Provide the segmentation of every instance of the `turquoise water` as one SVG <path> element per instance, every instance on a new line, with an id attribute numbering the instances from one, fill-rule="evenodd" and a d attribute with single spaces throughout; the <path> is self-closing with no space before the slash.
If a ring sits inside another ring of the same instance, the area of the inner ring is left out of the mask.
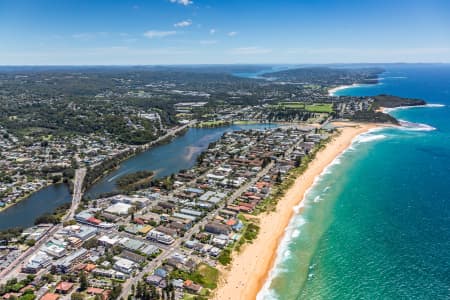
<path id="1" fill-rule="evenodd" d="M 350 149 L 341 156 L 324 172 L 306 198 L 302 207 L 296 209 L 301 212 L 293 218 L 278 252 L 278 258 L 269 280 L 259 295 L 258 299 L 450 299 L 450 187 L 449 183 L 450 165 L 450 65 L 406 65 L 402 66 L 387 66 L 380 85 L 342 90 L 339 94 L 356 95 L 369 95 L 388 93 L 402 96 L 423 98 L 429 102 L 442 104 L 446 107 L 430 107 L 391 111 L 397 118 L 433 126 L 435 130 L 410 130 L 386 129 L 365 134 L 357 138 Z"/>

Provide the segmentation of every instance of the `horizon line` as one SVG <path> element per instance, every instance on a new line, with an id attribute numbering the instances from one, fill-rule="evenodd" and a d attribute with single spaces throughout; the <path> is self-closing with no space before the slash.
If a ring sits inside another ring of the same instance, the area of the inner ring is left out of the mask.
<path id="1" fill-rule="evenodd" d="M 293 65 L 291 66 L 300 65 L 350 65 L 371 64 L 369 65 L 404 64 L 450 64 L 450 60 L 449 62 L 344 62 L 322 63 L 315 63 L 311 62 L 307 63 L 263 63 L 265 62 L 257 63 L 193 63 L 171 64 L 170 63 L 164 64 L 10 64 L 0 64 L 0 68 L 3 67 L 129 67 L 162 66 L 221 66 L 244 65 L 250 66 L 267 65 Z"/>

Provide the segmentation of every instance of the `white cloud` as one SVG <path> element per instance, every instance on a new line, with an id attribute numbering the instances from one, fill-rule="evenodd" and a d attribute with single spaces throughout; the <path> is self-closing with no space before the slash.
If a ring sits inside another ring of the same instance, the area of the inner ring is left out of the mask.
<path id="1" fill-rule="evenodd" d="M 176 3 L 181 4 L 185 6 L 187 6 L 194 3 L 193 2 L 192 0 L 170 0 L 171 3 Z"/>
<path id="2" fill-rule="evenodd" d="M 160 38 L 176 34 L 176 31 L 164 31 L 154 30 L 150 30 L 144 33 L 144 35 L 148 38 L 152 39 L 153 38 Z"/>
<path id="3" fill-rule="evenodd" d="M 95 38 L 95 34 L 89 33 L 76 33 L 78 34 L 73 34 L 72 37 L 76 39 L 83 40 L 87 40 Z"/>
<path id="4" fill-rule="evenodd" d="M 216 33 L 216 29 L 212 28 L 213 29 L 210 29 L 209 33 L 211 34 L 209 35 L 214 35 Z"/>
<path id="5" fill-rule="evenodd" d="M 284 53 L 291 54 L 315 54 L 323 55 L 321 54 L 342 55 L 373 55 L 374 57 L 378 56 L 399 55 L 412 55 L 421 54 L 425 55 L 440 54 L 446 54 L 450 53 L 450 48 L 288 48 Z"/>
<path id="6" fill-rule="evenodd" d="M 134 43 L 138 41 L 138 39 L 134 38 L 127 38 L 122 40 L 124 41 L 122 42 L 129 43 Z"/>
<path id="7" fill-rule="evenodd" d="M 106 32 L 89 32 L 85 33 L 77 33 L 72 35 L 72 38 L 85 41 L 94 39 L 100 37 L 107 37 L 109 34 Z"/>
<path id="8" fill-rule="evenodd" d="M 201 39 L 200 44 L 205 45 L 209 45 L 216 44 L 219 42 L 216 40 L 202 40 Z"/>
<path id="9" fill-rule="evenodd" d="M 263 54 L 267 54 L 272 52 L 272 49 L 257 47 L 241 47 L 239 48 L 235 48 L 230 50 L 228 53 L 234 55 L 252 55 Z"/>
<path id="10" fill-rule="evenodd" d="M 187 27 L 192 25 L 192 22 L 189 18 L 188 20 L 184 20 L 176 23 L 175 22 L 174 27 Z"/>
<path id="11" fill-rule="evenodd" d="M 230 33 L 229 31 L 228 36 L 233 37 L 237 35 L 239 33 L 237 32 L 233 31 L 231 32 Z"/>

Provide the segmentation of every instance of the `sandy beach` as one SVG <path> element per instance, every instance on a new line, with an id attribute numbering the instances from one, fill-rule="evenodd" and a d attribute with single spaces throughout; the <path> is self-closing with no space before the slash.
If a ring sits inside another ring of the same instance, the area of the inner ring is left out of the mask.
<path id="1" fill-rule="evenodd" d="M 277 253 L 277 248 L 294 213 L 293 208 L 303 200 L 305 193 L 312 185 L 314 181 L 331 162 L 347 148 L 351 145 L 353 139 L 357 136 L 379 126 L 375 124 L 335 123 L 333 124 L 340 128 L 341 133 L 330 142 L 324 149 L 317 153 L 316 157 L 310 164 L 307 170 L 297 179 L 292 187 L 288 190 L 283 198 L 278 202 L 276 211 L 258 216 L 260 219 L 260 232 L 256 240 L 251 244 L 246 245 L 238 254 L 234 253 L 232 265 L 221 269 L 222 273 L 220 282 L 213 299 L 222 300 L 228 299 L 232 300 L 243 299 L 256 299 L 257 294 L 263 286 L 274 263 Z"/>
<path id="2" fill-rule="evenodd" d="M 337 92 L 344 89 L 357 87 L 362 86 L 364 85 L 362 84 L 354 84 L 350 85 L 346 85 L 340 86 L 333 88 L 332 88 L 328 90 L 328 95 L 330 96 L 334 96 L 336 92 Z"/>

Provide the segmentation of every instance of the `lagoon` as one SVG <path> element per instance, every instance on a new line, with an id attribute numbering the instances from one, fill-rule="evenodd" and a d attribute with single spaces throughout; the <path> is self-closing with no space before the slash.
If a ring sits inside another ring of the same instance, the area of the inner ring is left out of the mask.
<path id="1" fill-rule="evenodd" d="M 115 182 L 121 176 L 141 170 L 150 170 L 155 172 L 155 178 L 159 178 L 170 175 L 184 169 L 188 169 L 194 166 L 200 153 L 206 149 L 210 143 L 216 141 L 226 132 L 242 130 L 274 128 L 277 124 L 244 124 L 242 125 L 235 125 L 213 128 L 189 128 L 185 134 L 174 139 L 170 143 L 154 147 L 128 159 L 121 164 L 119 168 L 113 171 L 93 185 L 86 191 L 85 195 L 93 199 L 104 193 L 112 192 L 116 190 Z M 68 187 L 64 184 L 56 184 L 43 189 L 35 193 L 28 198 L 8 209 L 0 213 L 0 230 L 16 227 L 23 227 L 32 226 L 35 219 L 45 213 L 50 213 L 59 206 L 72 200 Z"/>

